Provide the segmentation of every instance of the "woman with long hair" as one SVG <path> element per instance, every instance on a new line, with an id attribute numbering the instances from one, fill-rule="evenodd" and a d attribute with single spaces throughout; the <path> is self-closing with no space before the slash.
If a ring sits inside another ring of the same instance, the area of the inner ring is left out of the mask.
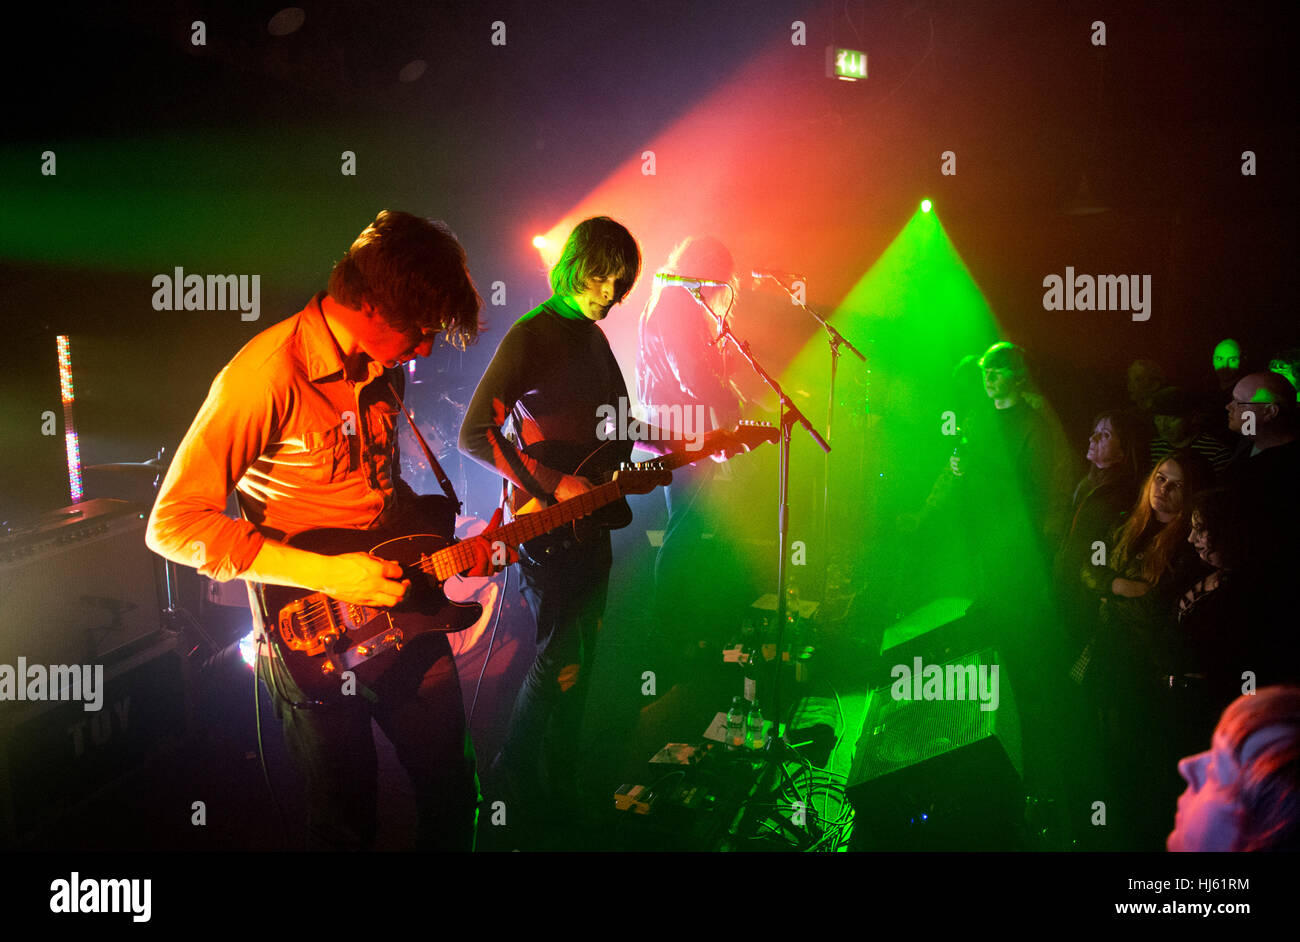
<path id="1" fill-rule="evenodd" d="M 1186 541 L 1190 530 L 1190 500 L 1211 481 L 1212 472 L 1202 457 L 1189 451 L 1178 451 L 1161 461 L 1147 477 L 1138 500 L 1118 532 L 1108 568 L 1113 574 L 1110 586 L 1102 586 L 1115 598 L 1140 599 L 1159 586 L 1171 598 L 1186 585 L 1177 585 L 1193 568 L 1195 557 Z"/>
<path id="2" fill-rule="evenodd" d="M 1163 459 L 1145 479 L 1138 500 L 1116 533 L 1106 566 L 1089 566 L 1084 581 L 1101 596 L 1096 633 L 1070 672 L 1076 681 L 1086 682 L 1092 715 L 1099 719 L 1100 751 L 1097 760 L 1109 766 L 1117 816 L 1131 823 L 1128 849 L 1157 849 L 1162 835 L 1147 815 L 1150 808 L 1165 806 L 1177 792 L 1177 778 L 1171 775 L 1165 753 L 1169 742 L 1169 704 L 1158 687 L 1164 640 L 1174 619 L 1174 600 L 1205 570 L 1188 542 L 1191 500 L 1212 479 L 1209 467 L 1201 456 L 1182 450 Z"/>

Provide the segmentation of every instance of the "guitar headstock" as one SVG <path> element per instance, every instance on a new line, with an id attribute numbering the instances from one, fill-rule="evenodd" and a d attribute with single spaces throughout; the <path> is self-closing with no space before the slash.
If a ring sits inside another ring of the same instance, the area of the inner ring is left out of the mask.
<path id="1" fill-rule="evenodd" d="M 625 466 L 614 472 L 613 479 L 622 494 L 646 494 L 658 487 L 670 484 L 672 480 L 672 473 L 655 460 Z"/>
<path id="2" fill-rule="evenodd" d="M 780 437 L 780 429 L 770 423 L 741 420 L 735 429 L 725 432 L 723 436 L 728 451 L 741 450 L 748 451 L 765 442 L 776 443 Z"/>

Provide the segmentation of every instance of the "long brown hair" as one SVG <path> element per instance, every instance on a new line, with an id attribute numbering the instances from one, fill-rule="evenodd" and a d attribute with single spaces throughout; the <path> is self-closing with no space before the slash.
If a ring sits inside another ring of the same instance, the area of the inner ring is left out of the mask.
<path id="1" fill-rule="evenodd" d="M 1156 474 L 1170 462 L 1177 463 L 1183 475 L 1183 498 L 1181 511 L 1164 524 L 1142 553 L 1140 571 L 1141 579 L 1153 586 L 1169 571 L 1175 555 L 1186 543 L 1190 530 L 1191 499 L 1211 481 L 1211 471 L 1202 457 L 1188 450 L 1181 450 L 1171 454 L 1158 463 L 1145 480 L 1134 508 L 1118 533 L 1118 541 L 1112 556 L 1112 569 L 1122 573 L 1128 563 L 1138 555 L 1141 538 L 1156 517 L 1150 502 Z"/>

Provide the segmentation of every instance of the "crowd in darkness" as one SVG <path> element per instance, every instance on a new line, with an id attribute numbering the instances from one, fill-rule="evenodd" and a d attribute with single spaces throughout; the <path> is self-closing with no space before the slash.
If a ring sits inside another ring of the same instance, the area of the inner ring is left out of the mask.
<path id="1" fill-rule="evenodd" d="M 1236 340 L 1224 339 L 1206 359 L 1202 388 L 1171 386 L 1161 365 L 1145 358 L 1128 366 L 1128 403 L 1099 403 L 1086 448 L 1086 473 L 1070 473 L 1085 449 L 1067 442 L 1035 386 L 1031 365 L 1022 349 L 1006 342 L 960 364 L 953 377 L 969 388 L 978 366 L 987 400 L 967 403 L 959 445 L 920 518 L 957 514 L 975 538 L 972 594 L 979 600 L 1002 600 L 1003 648 L 1017 667 L 1026 723 L 1026 751 L 1056 739 L 1057 755 L 1069 754 L 1066 789 L 1074 806 L 1109 796 L 1114 821 L 1090 835 L 1095 848 L 1159 850 L 1169 831 L 1178 790 L 1179 757 L 1204 750 L 1220 714 L 1239 697 L 1270 685 L 1300 683 L 1292 583 L 1300 569 L 1296 537 L 1300 530 L 1300 419 L 1296 384 L 1300 350 L 1283 350 L 1253 369 Z M 1292 728 L 1286 801 L 1297 802 L 1295 743 L 1300 732 Z M 1295 844 L 1295 820 L 1273 829 Z M 1194 787 L 1192 765 L 1182 764 L 1182 776 Z M 1031 563 L 1051 558 L 1050 572 Z"/>

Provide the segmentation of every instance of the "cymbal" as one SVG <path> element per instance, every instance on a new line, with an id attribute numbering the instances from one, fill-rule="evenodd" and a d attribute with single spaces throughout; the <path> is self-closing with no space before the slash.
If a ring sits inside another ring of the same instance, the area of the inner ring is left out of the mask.
<path id="1" fill-rule="evenodd" d="M 112 471 L 154 476 L 166 473 L 169 463 L 155 458 L 142 462 L 125 462 L 111 463 L 88 466 L 83 470 L 90 471 Z"/>

